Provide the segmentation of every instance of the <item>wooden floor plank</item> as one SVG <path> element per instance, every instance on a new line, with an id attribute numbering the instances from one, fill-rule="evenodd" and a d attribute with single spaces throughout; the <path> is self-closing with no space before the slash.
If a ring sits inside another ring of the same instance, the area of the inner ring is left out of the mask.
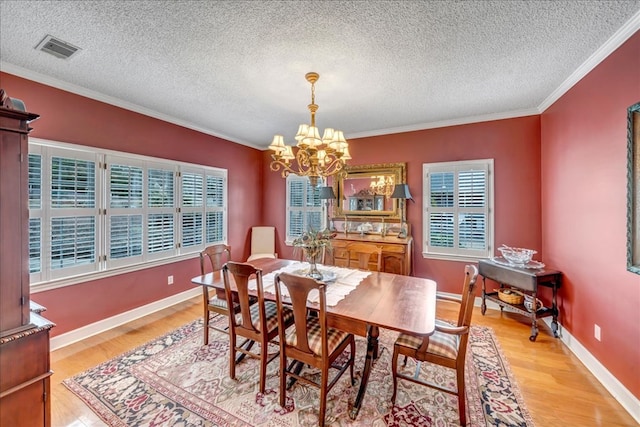
<path id="1" fill-rule="evenodd" d="M 638 425 L 635 421 L 566 347 L 560 340 L 553 337 L 549 328 L 543 324 L 536 342 L 529 342 L 530 326 L 525 317 L 518 314 L 488 309 L 484 317 L 476 307 L 471 324 L 488 326 L 494 329 L 521 391 L 526 405 L 537 427 L 567 426 L 578 427 L 633 427 Z M 105 425 L 88 407 L 62 384 L 62 380 L 119 355 L 148 341 L 201 317 L 201 303 L 199 297 L 184 302 L 55 351 L 51 353 L 51 361 L 54 372 L 52 379 L 52 427 L 96 427 Z M 454 318 L 457 314 L 451 304 L 441 304 L 438 309 L 438 318 Z"/>

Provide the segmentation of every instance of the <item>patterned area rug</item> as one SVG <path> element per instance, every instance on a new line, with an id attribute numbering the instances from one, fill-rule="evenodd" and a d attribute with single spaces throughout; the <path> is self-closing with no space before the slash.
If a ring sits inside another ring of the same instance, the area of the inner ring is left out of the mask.
<path id="1" fill-rule="evenodd" d="M 247 358 L 237 365 L 235 381 L 228 377 L 228 336 L 211 330 L 209 346 L 202 346 L 202 321 L 195 321 L 136 349 L 64 381 L 65 385 L 80 398 L 110 426 L 257 426 L 264 427 L 287 426 L 318 426 L 319 389 L 297 382 L 289 392 L 286 409 L 279 406 L 279 364 L 276 359 L 268 366 L 267 387 L 265 394 L 258 393 L 259 361 Z M 391 359 L 396 332 L 380 331 L 380 358 L 374 363 L 363 405 L 356 420 L 348 418 L 348 406 L 354 401 L 359 385 L 351 386 L 347 371 L 328 394 L 326 426 L 458 426 L 457 397 L 406 381 L 399 380 L 396 406 L 389 404 L 392 392 Z M 516 384 L 492 330 L 485 327 L 472 327 L 466 373 L 468 426 L 533 426 Z M 455 388 L 455 376 L 453 371 L 423 363 L 418 365 L 410 359 L 405 369 L 410 372 L 420 369 L 422 377 L 429 377 L 435 382 Z M 366 352 L 366 341 L 357 337 L 356 369 L 362 369 Z"/>

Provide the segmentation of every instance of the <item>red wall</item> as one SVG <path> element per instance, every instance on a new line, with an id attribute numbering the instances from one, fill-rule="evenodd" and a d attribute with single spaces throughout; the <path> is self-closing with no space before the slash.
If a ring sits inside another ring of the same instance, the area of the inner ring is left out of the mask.
<path id="1" fill-rule="evenodd" d="M 261 213 L 259 207 L 262 202 L 262 155 L 261 151 L 198 132 L 8 74 L 0 72 L 0 85 L 10 96 L 24 101 L 29 112 L 40 114 L 40 118 L 32 123 L 32 137 L 79 144 L 192 163 L 224 168 L 228 170 L 229 223 L 228 228 L 228 241 L 232 248 L 232 258 L 243 261 L 248 255 L 247 241 L 250 227 L 261 222 Z M 33 300 L 47 307 L 46 317 L 58 325 L 51 333 L 55 336 L 192 288 L 190 279 L 199 273 L 199 264 L 196 258 L 57 289 L 33 294 Z M 174 275 L 174 285 L 167 286 L 167 275 Z M 248 203 L 258 208 L 247 208 Z"/>
<path id="2" fill-rule="evenodd" d="M 638 32 L 541 115 L 542 152 L 542 234 L 545 259 L 561 268 L 565 276 L 561 296 L 561 319 L 563 326 L 629 390 L 640 399 L 640 276 L 626 270 L 627 209 L 627 108 L 640 101 L 640 33 Z M 601 326 L 601 342 L 594 339 L 594 324 Z"/>
<path id="3" fill-rule="evenodd" d="M 350 152 L 353 158 L 350 165 L 405 162 L 407 166 L 407 181 L 416 203 L 407 202 L 407 221 L 411 224 L 414 241 L 413 275 L 431 278 L 437 281 L 439 290 L 446 292 L 459 293 L 462 282 L 463 263 L 425 259 L 422 256 L 422 163 L 493 158 L 495 175 L 496 244 L 533 248 L 541 252 L 540 157 L 540 124 L 539 115 L 521 118 L 480 123 L 466 125 L 350 140 Z M 276 226 L 281 235 L 285 233 L 285 184 L 279 173 L 270 172 L 268 168 L 269 155 L 265 152 L 265 187 L 270 189 L 269 199 L 265 201 L 265 221 Z M 290 254 L 290 248 L 282 247 L 281 253 Z M 538 254 L 536 259 L 541 259 L 542 254 Z"/>
<path id="4" fill-rule="evenodd" d="M 495 161 L 496 245 L 504 244 L 534 248 L 540 252 L 536 258 L 565 273 L 559 299 L 561 324 L 632 393 L 640 398 L 640 276 L 626 271 L 626 108 L 640 100 L 640 35 L 636 34 L 589 74 L 542 115 L 351 140 L 352 164 L 407 162 L 408 183 L 416 202 L 408 204 L 407 216 L 415 240 L 414 275 L 436 279 L 442 292 L 460 292 L 462 263 L 422 259 L 422 163 L 491 158 Z M 291 248 L 285 246 L 285 181 L 278 173 L 269 171 L 269 153 L 258 151 L 16 77 L 0 73 L 0 87 L 26 103 L 29 111 L 43 115 L 34 125 L 33 136 L 191 162 L 227 168 L 229 172 L 229 239 L 235 260 L 247 257 L 248 231 L 251 225 L 265 224 L 276 225 L 276 249 L 282 258 L 291 256 Z M 59 324 L 52 332 L 56 335 L 190 288 L 189 280 L 198 268 L 195 259 L 32 295 L 34 300 L 48 307 L 47 317 Z M 602 328 L 602 342 L 593 339 L 594 322 Z M 174 274 L 176 285 L 166 286 L 166 275 Z M 257 209 L 245 209 L 249 200 Z M 541 298 L 548 303 L 549 293 Z"/>

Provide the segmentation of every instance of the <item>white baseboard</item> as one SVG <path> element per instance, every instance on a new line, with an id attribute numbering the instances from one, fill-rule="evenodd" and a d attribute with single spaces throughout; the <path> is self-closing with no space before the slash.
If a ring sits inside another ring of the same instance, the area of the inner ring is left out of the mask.
<path id="1" fill-rule="evenodd" d="M 108 318 L 56 336 L 50 339 L 50 352 L 113 328 L 163 309 L 192 298 L 201 294 L 201 289 L 194 287 L 194 289 L 177 294 Z"/>
<path id="2" fill-rule="evenodd" d="M 562 341 L 574 354 L 607 390 L 640 425 L 640 400 L 637 398 L 595 358 L 592 354 L 559 323 L 558 331 Z M 499 310 L 501 306 L 491 301 L 486 302 L 487 309 Z M 546 317 L 541 319 L 551 329 L 552 317 Z M 481 297 L 476 297 L 474 305 L 480 307 L 482 301 Z M 442 294 L 460 298 L 459 294 Z"/>
<path id="3" fill-rule="evenodd" d="M 576 339 L 560 325 L 559 330 L 561 333 L 560 338 L 563 342 L 596 378 L 636 421 L 640 426 L 640 400 L 637 398 L 614 376 Z M 550 326 L 552 318 L 548 317 L 542 319 L 546 324 Z"/>

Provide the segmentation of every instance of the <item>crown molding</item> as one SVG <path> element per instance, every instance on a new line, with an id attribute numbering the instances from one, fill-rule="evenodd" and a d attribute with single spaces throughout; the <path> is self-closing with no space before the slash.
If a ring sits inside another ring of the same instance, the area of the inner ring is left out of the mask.
<path id="1" fill-rule="evenodd" d="M 640 10 L 628 21 L 578 68 L 553 92 L 538 106 L 538 110 L 542 113 L 560 98 L 584 77 L 612 53 L 640 29 Z"/>
<path id="2" fill-rule="evenodd" d="M 260 150 L 264 150 L 264 147 L 259 146 L 240 140 L 231 137 L 174 117 L 160 113 L 142 106 L 113 97 L 45 75 L 7 62 L 0 62 L 0 71 L 15 75 L 30 80 L 101 102 L 128 110 L 183 127 L 232 142 Z"/>
<path id="3" fill-rule="evenodd" d="M 363 132 L 349 133 L 349 139 L 352 139 L 401 133 L 461 125 L 514 118 L 523 117 L 541 114 L 536 108 L 517 110 L 509 112 L 472 116 L 448 120 L 410 125 L 406 126 L 368 131 Z"/>

